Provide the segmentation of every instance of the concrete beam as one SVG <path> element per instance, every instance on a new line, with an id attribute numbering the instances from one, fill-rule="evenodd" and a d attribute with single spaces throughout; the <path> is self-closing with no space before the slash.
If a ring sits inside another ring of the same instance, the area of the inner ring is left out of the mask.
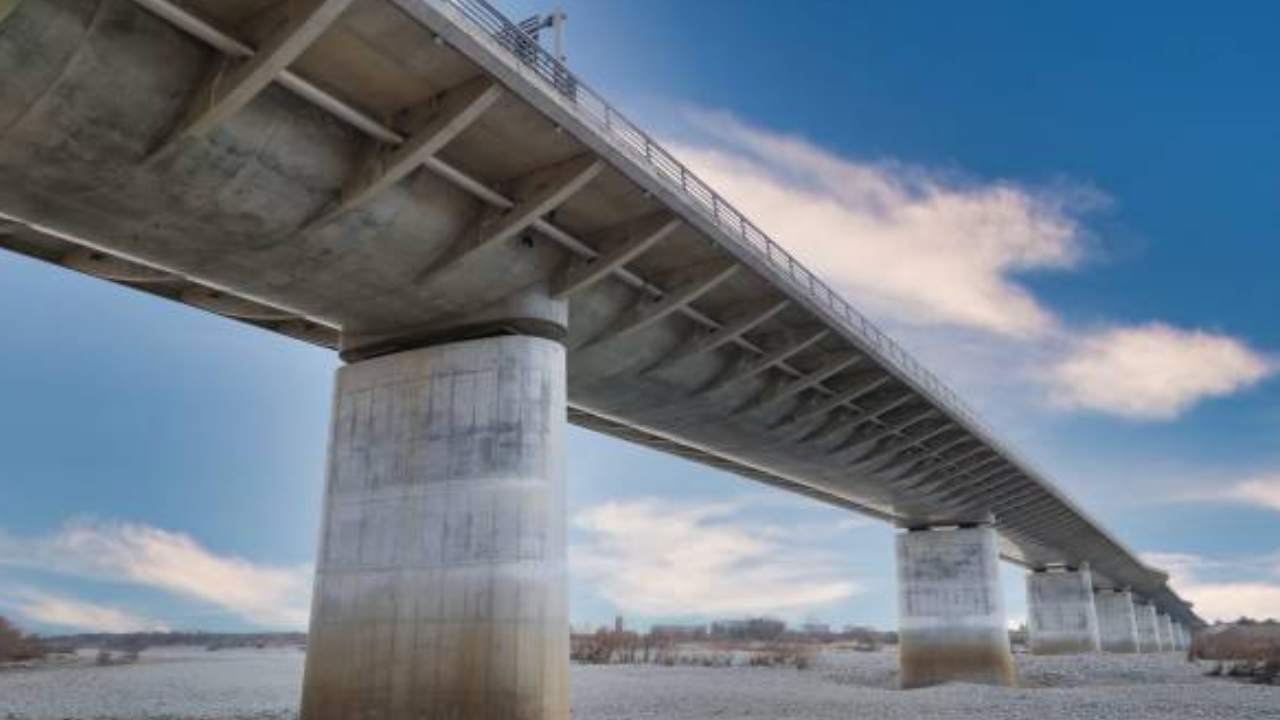
<path id="1" fill-rule="evenodd" d="M 838 391 L 833 395 L 824 399 L 815 405 L 799 411 L 787 420 L 787 424 L 802 422 L 825 414 L 854 402 L 868 394 L 882 387 L 893 380 L 892 376 L 875 372 L 862 381 L 857 383 L 846 389 Z"/>
<path id="2" fill-rule="evenodd" d="M 626 313 L 601 334 L 584 345 L 581 349 L 596 346 L 620 339 L 651 325 L 696 300 L 730 278 L 742 269 L 734 260 L 717 260 L 705 267 L 686 274 L 686 279 L 678 286 L 666 292 L 661 299 L 643 301 Z"/>
<path id="3" fill-rule="evenodd" d="M 840 353 L 823 363 L 818 369 L 801 377 L 792 379 L 765 391 L 741 408 L 735 411 L 736 414 L 750 412 L 783 401 L 818 385 L 835 375 L 865 360 L 865 356 L 857 354 Z"/>
<path id="4" fill-rule="evenodd" d="M 703 394 L 718 392 L 758 375 L 780 364 L 829 335 L 830 331 L 824 328 L 814 331 L 794 342 L 785 343 L 761 357 L 750 355 L 741 359 L 738 364 L 724 372 L 699 393 Z"/>
<path id="5" fill-rule="evenodd" d="M 544 216 L 570 199 L 605 169 L 604 161 L 590 156 L 581 156 L 536 173 L 521 183 L 522 187 L 516 194 L 516 204 L 507 211 L 490 215 L 465 232 L 419 275 L 419 282 L 425 284 L 486 249 L 520 234 Z"/>
<path id="6" fill-rule="evenodd" d="M 312 45 L 347 9 L 354 0 L 299 0 L 288 5 L 288 21 L 248 58 L 228 71 L 224 68 L 217 71 L 188 107 L 178 128 L 159 150 L 163 150 L 182 140 L 204 136 L 229 117 L 245 107 Z"/>
<path id="7" fill-rule="evenodd" d="M 1031 572 L 1027 576 L 1028 624 L 1031 651 L 1038 655 L 1075 654 L 1098 652 L 1101 648 L 1097 613 L 1095 608 L 1092 576 L 1087 566 L 1076 570 L 1054 570 Z"/>
<path id="8" fill-rule="evenodd" d="M 376 152 L 344 186 L 335 205 L 323 213 L 311 226 L 322 225 L 359 207 L 412 173 L 478 120 L 502 95 L 502 89 L 487 78 L 479 78 L 439 95 L 415 114 L 421 116 L 412 123 L 418 127 L 407 139 L 388 154 Z"/>
<path id="9" fill-rule="evenodd" d="M 551 290 L 552 296 L 557 299 L 569 299 L 574 295 L 589 288 L 634 260 L 682 227 L 682 221 L 668 214 L 662 214 L 631 223 L 606 234 L 606 246 L 597 258 L 577 258 L 552 281 Z"/>
<path id="10" fill-rule="evenodd" d="M 745 334 L 775 316 L 790 305 L 790 300 L 771 300 L 754 305 L 750 308 L 737 314 L 722 327 L 706 331 L 700 331 L 698 335 L 646 370 L 641 374 L 649 374 L 673 367 L 677 364 L 704 355 L 739 339 Z"/>
<path id="11" fill-rule="evenodd" d="M 412 350 L 343 367 L 338 373 L 320 554 L 302 697 L 302 720 L 512 718 L 527 720 L 568 720 L 569 671 L 564 440 L 566 420 L 566 352 L 561 344 L 540 338 L 504 336 Z"/>
<path id="12" fill-rule="evenodd" d="M 137 263 L 132 262 L 89 248 L 81 248 L 74 250 L 61 258 L 59 262 L 66 267 L 90 275 L 115 282 L 136 283 L 153 283 L 180 280 L 182 279 L 168 272 Z"/>
<path id="13" fill-rule="evenodd" d="M 991 527 L 903 532 L 897 538 L 899 598 L 901 684 L 906 689 L 959 681 L 1011 686 L 1015 678 L 999 577 L 998 537 Z"/>

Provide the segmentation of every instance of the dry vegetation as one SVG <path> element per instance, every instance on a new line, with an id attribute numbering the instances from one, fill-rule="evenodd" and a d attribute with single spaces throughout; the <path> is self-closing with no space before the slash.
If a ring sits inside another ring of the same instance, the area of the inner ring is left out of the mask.
<path id="1" fill-rule="evenodd" d="M 0 662 L 18 662 L 34 660 L 41 658 L 46 654 L 42 643 L 38 637 L 23 632 L 3 617 L 0 617 Z"/>
<path id="2" fill-rule="evenodd" d="M 769 640 L 751 639 L 709 638 L 694 640 L 675 638 L 658 634 L 643 634 L 602 630 L 596 633 L 573 635 L 571 643 L 571 658 L 574 662 L 591 665 L 637 665 L 723 667 L 790 667 L 803 670 L 812 666 L 814 657 L 831 643 L 811 638 L 781 636 Z M 848 649 L 875 649 L 867 643 L 845 642 L 840 647 Z"/>
<path id="3" fill-rule="evenodd" d="M 1240 678 L 1263 684 L 1280 684 L 1280 624 L 1272 623 L 1241 623 L 1211 628 L 1197 634 L 1188 652 L 1189 659 L 1217 661 L 1210 671 L 1210 675 L 1222 675 Z"/>

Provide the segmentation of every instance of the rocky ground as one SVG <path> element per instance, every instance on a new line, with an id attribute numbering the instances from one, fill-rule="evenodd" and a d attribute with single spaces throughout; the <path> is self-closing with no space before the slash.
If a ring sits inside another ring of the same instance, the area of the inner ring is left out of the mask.
<path id="1" fill-rule="evenodd" d="M 1248 685 L 1203 675 L 1208 666 L 1190 665 L 1179 655 L 1044 658 L 1018 657 L 1020 689 L 956 685 L 906 692 L 897 690 L 896 657 L 893 653 L 850 653 L 822 656 L 812 669 L 609 667 L 575 667 L 573 671 L 573 719 L 578 720 L 731 720 L 751 718 L 814 720 L 862 718 L 885 720 L 928 718 L 1134 719 L 1173 720 L 1184 718 L 1261 719 L 1280 720 L 1280 688 Z M 51 668 L 0 672 L 0 720 L 123 720 L 148 719 L 287 720 L 294 717 L 304 655 L 296 650 L 235 651 L 167 650 L 146 653 L 137 665 L 97 668 L 88 661 Z"/>

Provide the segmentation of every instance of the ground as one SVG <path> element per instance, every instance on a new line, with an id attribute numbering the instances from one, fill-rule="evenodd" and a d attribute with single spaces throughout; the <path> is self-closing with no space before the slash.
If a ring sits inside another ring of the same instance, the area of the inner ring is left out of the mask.
<path id="1" fill-rule="evenodd" d="M 1188 664 L 1180 655 L 1132 656 L 1018 657 L 1020 689 L 956 685 L 906 692 L 896 689 L 896 656 L 892 653 L 849 653 L 822 656 L 813 669 L 606 667 L 573 667 L 573 720 L 735 720 L 742 717 L 781 720 L 961 718 L 1051 720 L 1056 718 L 1177 720 L 1181 718 L 1280 719 L 1280 688 L 1249 685 L 1203 675 L 1209 666 Z M 62 668 L 0 671 L 0 720 L 138 720 L 142 719 L 191 720 L 288 720 L 295 717 L 304 654 L 293 649 L 219 651 L 181 650 L 149 651 L 137 665 L 100 668 L 92 666 L 91 656 Z"/>

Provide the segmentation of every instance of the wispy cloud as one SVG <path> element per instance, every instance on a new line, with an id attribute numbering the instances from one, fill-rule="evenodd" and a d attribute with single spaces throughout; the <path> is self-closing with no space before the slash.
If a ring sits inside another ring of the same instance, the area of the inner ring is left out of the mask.
<path id="1" fill-rule="evenodd" d="M 654 498 L 606 503 L 585 508 L 573 520 L 588 538 L 571 549 L 573 573 L 592 581 L 604 596 L 623 610 L 647 617 L 726 614 L 767 613 L 795 616 L 848 597 L 860 590 L 838 559 L 803 542 L 803 535 L 783 526 L 746 519 L 735 504 L 682 505 Z"/>
<path id="2" fill-rule="evenodd" d="M 29 621 L 74 631 L 93 632 L 111 632 L 164 631 L 168 629 L 163 623 L 126 612 L 116 608 L 27 588 L 19 588 L 0 596 L 0 604 Z"/>
<path id="3" fill-rule="evenodd" d="M 307 567 L 280 567 L 257 564 L 241 558 L 216 554 L 189 536 L 140 524 L 84 521 L 70 523 L 54 535 L 23 539 L 0 534 L 0 564 L 38 568 L 46 571 L 107 582 L 119 582 L 146 587 L 210 604 L 258 626 L 296 628 L 306 626 L 311 573 Z"/>
<path id="4" fill-rule="evenodd" d="M 1024 336 L 1040 334 L 1054 327 L 1057 319 L 1015 276 L 1024 271 L 1073 268 L 1083 255 L 1084 234 L 1073 210 L 1097 204 L 1100 196 L 1084 190 L 1036 191 L 1009 183 L 967 183 L 916 167 L 848 161 L 801 139 L 751 128 L 727 115 L 699 113 L 692 115 L 711 140 L 705 144 L 685 143 L 678 147 L 679 156 L 784 243 L 788 249 L 877 316 L 913 325 L 960 325 L 1003 335 Z"/>
<path id="5" fill-rule="evenodd" d="M 1172 419 L 1201 399 L 1229 395 L 1259 382 L 1275 371 L 1274 363 L 1239 340 L 1225 335 L 1178 329 L 1162 323 L 1151 323 L 1142 326 L 1117 328 L 1079 338 L 1050 372 L 1048 377 L 1054 400 L 1063 406 L 1090 409 L 1135 419 Z"/>
<path id="6" fill-rule="evenodd" d="M 1241 562 L 1228 562 L 1208 559 L 1194 554 L 1172 553 L 1148 553 L 1143 555 L 1144 561 L 1170 572 L 1172 586 L 1182 595 L 1194 603 L 1194 611 L 1208 621 L 1232 621 L 1243 616 L 1259 619 L 1280 618 L 1280 576 L 1271 564 L 1275 559 L 1257 559 Z"/>
<path id="7" fill-rule="evenodd" d="M 799 138 L 753 128 L 723 113 L 692 112 L 694 137 L 676 145 L 679 156 L 859 307 L 931 357 L 945 357 L 951 376 L 991 374 L 1028 385 L 1053 406 L 1147 421 L 1174 419 L 1201 401 L 1242 391 L 1276 372 L 1277 364 L 1235 337 L 1153 321 L 1132 326 L 1114 324 L 1102 330 L 1074 325 L 1038 296 L 1025 281 L 1028 273 L 1077 271 L 1094 245 L 1085 221 L 1090 213 L 1111 203 L 1100 191 L 1081 186 L 1032 187 L 1007 181 L 981 182 L 898 163 L 853 161 Z"/>
<path id="8" fill-rule="evenodd" d="M 1201 481 L 1194 484 L 1193 488 L 1175 497 L 1175 501 L 1206 502 L 1236 504 L 1280 511 L 1280 473 L 1271 472 L 1248 476 L 1233 480 Z"/>

